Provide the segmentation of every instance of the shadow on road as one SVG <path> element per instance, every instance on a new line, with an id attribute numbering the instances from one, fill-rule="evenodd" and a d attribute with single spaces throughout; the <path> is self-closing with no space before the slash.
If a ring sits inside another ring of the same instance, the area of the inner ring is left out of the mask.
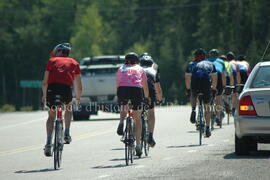
<path id="1" fill-rule="evenodd" d="M 258 151 L 250 152 L 250 154 L 245 156 L 238 156 L 233 152 L 228 154 L 224 156 L 224 159 L 269 159 L 270 157 L 270 151 L 264 150 L 260 150 Z"/>
<path id="2" fill-rule="evenodd" d="M 188 145 L 174 146 L 167 146 L 167 148 L 183 148 L 194 147 L 198 147 L 208 145 L 206 144 L 201 144 L 203 145 L 195 144 L 191 144 L 193 145 Z"/>
<path id="3" fill-rule="evenodd" d="M 115 159 L 111 159 L 110 161 L 125 161 L 125 158 L 113 158 Z M 132 158 L 134 158 L 134 160 L 137 160 L 149 158 L 147 155 L 147 157 L 145 156 L 141 156 L 143 157 L 139 158 L 136 156 Z"/>
<path id="4" fill-rule="evenodd" d="M 74 121 L 73 119 L 73 123 L 80 122 L 85 122 L 98 121 L 108 121 L 117 120 L 121 120 L 118 118 L 111 118 L 97 119 L 92 119 L 91 117 L 89 121 L 89 119 L 85 120 L 76 120 Z"/>
<path id="5" fill-rule="evenodd" d="M 40 169 L 38 170 L 21 170 L 13 172 L 15 173 L 19 173 L 17 174 L 24 173 L 40 173 L 44 172 L 57 171 L 54 169 Z"/>
<path id="6" fill-rule="evenodd" d="M 106 169 L 115 168 L 119 168 L 126 167 L 126 165 L 124 164 L 119 164 L 117 165 L 109 165 L 105 166 L 101 165 L 102 166 L 91 167 L 94 169 Z"/>
<path id="7" fill-rule="evenodd" d="M 122 151 L 126 149 L 123 148 L 115 148 L 110 150 L 114 151 Z"/>

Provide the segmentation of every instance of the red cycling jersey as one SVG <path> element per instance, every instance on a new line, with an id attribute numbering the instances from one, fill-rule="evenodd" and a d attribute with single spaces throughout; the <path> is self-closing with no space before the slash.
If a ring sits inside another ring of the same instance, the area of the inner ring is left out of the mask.
<path id="1" fill-rule="evenodd" d="M 79 63 L 72 58 L 66 57 L 53 57 L 49 59 L 47 64 L 46 67 L 46 71 L 50 71 L 49 72 L 48 84 L 55 83 L 60 83 L 68 85 L 73 86 L 74 79 L 75 75 L 82 73 L 80 71 Z"/>

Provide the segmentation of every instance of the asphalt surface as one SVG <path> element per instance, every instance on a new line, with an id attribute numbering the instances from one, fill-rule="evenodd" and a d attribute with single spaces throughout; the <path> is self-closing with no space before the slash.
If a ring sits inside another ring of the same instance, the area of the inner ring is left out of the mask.
<path id="1" fill-rule="evenodd" d="M 178 179 L 269 179 L 270 156 L 269 145 L 259 145 L 259 151 L 251 153 L 251 156 L 243 156 L 239 157 L 234 154 L 234 126 L 232 117 L 229 125 L 224 122 L 222 129 L 217 128 L 212 133 L 211 138 L 204 138 L 202 147 L 198 145 L 199 138 L 194 126 L 189 121 L 190 108 L 186 106 L 174 106 L 176 107 L 157 108 L 156 113 L 156 124 L 155 137 L 157 144 L 155 148 L 151 148 L 149 158 L 143 155 L 141 159 L 135 158 L 134 163 L 129 166 L 125 166 L 124 153 L 124 144 L 120 141 L 120 137 L 116 135 L 116 130 L 118 123 L 118 114 L 101 113 L 97 116 L 93 116 L 91 121 L 72 121 L 71 133 L 73 140 L 71 144 L 64 146 L 62 168 L 59 170 L 53 170 L 53 158 L 48 158 L 43 155 L 43 149 L 46 139 L 45 125 L 47 112 L 4 113 L 0 114 L 0 179 L 3 180 L 11 179 L 26 180 L 36 179 L 40 180 L 47 179 L 70 179 L 74 180 L 81 179 Z"/>

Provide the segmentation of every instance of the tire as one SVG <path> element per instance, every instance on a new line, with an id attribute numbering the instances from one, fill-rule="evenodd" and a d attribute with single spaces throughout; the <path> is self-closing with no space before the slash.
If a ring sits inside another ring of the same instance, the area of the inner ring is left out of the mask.
<path id="1" fill-rule="evenodd" d="M 75 114 L 77 115 L 73 114 L 73 119 L 74 121 L 85 120 L 89 120 L 90 116 L 91 115 L 81 115 Z"/>
<path id="2" fill-rule="evenodd" d="M 127 167 L 129 164 L 129 152 L 128 145 L 126 142 L 125 147 L 125 160 Z"/>
<path id="3" fill-rule="evenodd" d="M 249 145 L 249 150 L 252 151 L 257 151 L 258 149 L 258 145 L 257 141 L 250 139 L 250 141 L 248 145 Z"/>
<path id="4" fill-rule="evenodd" d="M 58 159 L 59 155 L 59 147 L 58 138 L 59 134 L 58 129 L 59 128 L 58 125 L 59 127 L 58 123 L 56 123 L 55 128 L 54 144 L 53 150 L 54 154 L 54 168 L 56 171 L 59 167 L 59 157 Z"/>
<path id="5" fill-rule="evenodd" d="M 199 144 L 201 147 L 202 143 L 202 138 L 204 131 L 203 116 L 204 116 L 203 113 L 203 108 L 201 104 L 199 107 Z"/>
<path id="6" fill-rule="evenodd" d="M 249 150 L 250 148 L 248 142 L 249 144 L 249 138 L 247 137 L 238 138 L 236 134 L 235 135 L 235 154 L 239 156 L 247 155 L 249 154 Z"/>

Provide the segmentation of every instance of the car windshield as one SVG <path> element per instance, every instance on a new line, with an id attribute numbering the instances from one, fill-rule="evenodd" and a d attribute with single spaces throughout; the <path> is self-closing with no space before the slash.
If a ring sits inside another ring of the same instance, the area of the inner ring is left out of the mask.
<path id="1" fill-rule="evenodd" d="M 118 68 L 117 67 L 115 68 L 106 68 L 90 69 L 85 69 L 81 70 L 81 74 L 87 76 L 103 75 L 106 74 L 114 74 L 116 73 Z"/>
<path id="2" fill-rule="evenodd" d="M 251 88 L 269 88 L 270 86 L 270 66 L 263 66 L 259 68 L 251 85 Z"/>

